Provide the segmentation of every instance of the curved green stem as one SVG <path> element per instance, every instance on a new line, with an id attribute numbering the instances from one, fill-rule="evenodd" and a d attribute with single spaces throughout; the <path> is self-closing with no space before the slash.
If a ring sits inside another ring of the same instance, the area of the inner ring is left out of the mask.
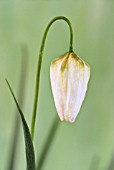
<path id="1" fill-rule="evenodd" d="M 35 93 L 34 101 L 33 112 L 32 116 L 31 131 L 32 140 L 34 137 L 34 131 L 35 125 L 36 115 L 37 107 L 38 97 L 39 91 L 40 75 L 41 69 L 42 59 L 44 47 L 48 31 L 50 27 L 54 22 L 58 20 L 62 20 L 66 21 L 67 25 L 68 24 L 70 31 L 70 40 L 69 51 L 72 52 L 73 50 L 73 44 L 72 46 L 73 42 L 73 32 L 70 21 L 65 17 L 63 16 L 59 16 L 57 17 L 56 17 L 50 21 L 44 33 L 40 49 L 38 64 L 36 78 Z"/>

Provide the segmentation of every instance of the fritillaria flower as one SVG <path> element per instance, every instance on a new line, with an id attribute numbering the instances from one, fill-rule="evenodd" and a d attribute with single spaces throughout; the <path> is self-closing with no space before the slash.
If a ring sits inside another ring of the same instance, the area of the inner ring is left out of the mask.
<path id="1" fill-rule="evenodd" d="M 85 62 L 78 56 L 73 52 L 68 52 L 63 55 L 57 58 L 53 61 L 52 62 L 50 66 L 50 77 L 52 89 L 52 91 L 54 98 L 55 105 L 59 116 L 61 120 L 61 121 L 65 120 L 69 122 L 74 122 L 78 113 L 79 112 L 83 101 L 85 97 L 86 92 L 89 79 L 90 75 L 90 69 L 89 65 Z"/>

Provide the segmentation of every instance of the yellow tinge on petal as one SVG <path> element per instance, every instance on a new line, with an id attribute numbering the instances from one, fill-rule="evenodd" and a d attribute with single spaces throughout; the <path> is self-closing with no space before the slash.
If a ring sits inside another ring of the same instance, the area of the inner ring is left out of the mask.
<path id="1" fill-rule="evenodd" d="M 80 110 L 81 106 L 85 96 L 89 79 L 90 75 L 90 68 L 88 64 L 86 63 L 81 59 L 73 52 L 68 52 L 63 55 L 57 58 L 51 63 L 50 68 L 50 79 L 51 81 L 52 91 L 54 98 L 55 105 L 59 116 L 61 120 L 61 121 L 65 120 L 69 122 L 74 122 L 77 115 Z"/>

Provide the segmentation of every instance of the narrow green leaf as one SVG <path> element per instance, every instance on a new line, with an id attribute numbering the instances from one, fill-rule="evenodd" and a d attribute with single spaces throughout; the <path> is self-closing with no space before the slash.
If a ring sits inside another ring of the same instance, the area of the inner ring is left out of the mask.
<path id="1" fill-rule="evenodd" d="M 24 117 L 23 112 L 22 112 L 18 103 L 14 94 L 10 85 L 8 81 L 6 79 L 6 82 L 14 99 L 15 102 L 21 118 L 23 127 L 25 141 L 26 155 L 27 166 L 27 170 L 35 170 L 35 159 L 34 148 L 32 142 L 31 137 L 28 126 Z"/>
<path id="2" fill-rule="evenodd" d="M 27 76 L 28 62 L 28 48 L 26 44 L 24 43 L 22 43 L 21 46 L 21 54 L 22 52 L 21 61 L 21 69 L 19 81 L 19 86 L 18 90 L 19 88 L 18 95 L 18 102 L 22 108 L 23 104 L 24 106 L 24 102 L 26 87 L 26 80 Z M 20 118 L 18 114 L 17 113 L 17 107 L 15 113 L 14 128 L 14 132 L 12 134 L 12 143 L 10 147 L 10 151 L 8 155 L 9 155 L 8 158 L 8 162 L 6 166 L 7 166 L 6 170 L 15 170 L 15 165 L 17 157 L 17 151 L 19 138 L 20 126 Z M 26 64 L 26 68 L 25 66 Z"/>
<path id="3" fill-rule="evenodd" d="M 49 151 L 51 145 L 53 141 L 57 131 L 60 124 L 60 121 L 57 115 L 55 118 L 55 119 L 52 124 L 50 128 L 50 130 L 47 136 L 47 138 L 42 150 L 42 151 L 38 160 L 37 167 L 36 168 L 37 170 L 41 170 L 47 155 Z"/>

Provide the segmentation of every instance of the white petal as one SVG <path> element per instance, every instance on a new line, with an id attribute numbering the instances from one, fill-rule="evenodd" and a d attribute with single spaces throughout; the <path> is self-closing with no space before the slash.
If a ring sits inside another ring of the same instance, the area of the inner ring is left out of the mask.
<path id="1" fill-rule="evenodd" d="M 87 86 L 90 74 L 90 69 L 88 65 L 82 60 L 73 52 L 71 53 L 67 53 L 53 61 L 51 64 L 50 69 L 50 75 L 52 90 L 54 98 L 56 108 L 59 116 L 61 120 L 65 120 L 70 122 L 74 122 L 77 115 L 79 111 L 85 96 L 87 88 Z"/>
<path id="2" fill-rule="evenodd" d="M 87 67 L 85 63 L 79 58 L 76 59 L 72 58 L 72 54 L 69 58 L 68 63 L 68 81 L 67 98 L 66 107 L 67 109 L 65 113 L 66 115 L 69 119 L 66 121 L 73 122 L 74 122 L 77 115 L 80 110 L 80 108 L 84 99 L 86 93 L 88 80 L 89 80 L 89 67 Z"/>
<path id="3" fill-rule="evenodd" d="M 62 85 L 61 67 L 62 63 L 64 62 L 67 56 L 65 55 L 67 54 L 64 55 L 62 57 L 58 58 L 51 63 L 50 70 L 50 75 L 52 90 L 54 98 L 55 105 L 59 116 L 61 120 L 64 120 L 64 110 L 65 104 L 64 106 L 65 95 L 64 91 L 65 85 L 64 81 Z"/>

